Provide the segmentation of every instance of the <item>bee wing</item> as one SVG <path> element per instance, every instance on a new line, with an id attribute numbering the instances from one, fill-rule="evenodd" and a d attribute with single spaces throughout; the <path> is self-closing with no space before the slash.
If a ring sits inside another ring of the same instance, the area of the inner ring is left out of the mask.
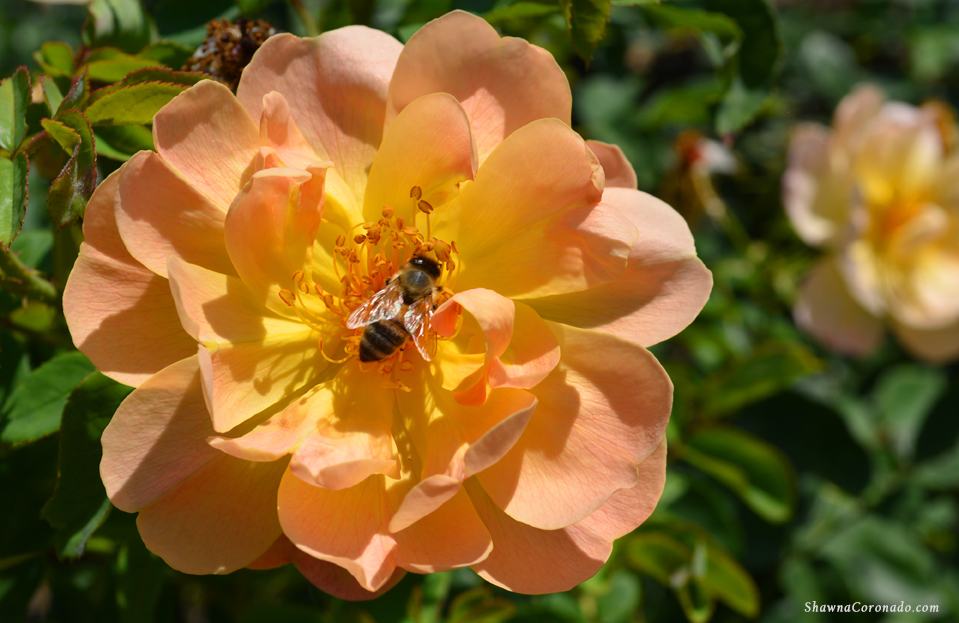
<path id="1" fill-rule="evenodd" d="M 428 296 L 414 303 L 406 312 L 403 319 L 404 326 L 412 338 L 415 346 L 425 360 L 430 361 L 436 351 L 436 337 L 434 332 L 430 330 L 430 322 L 433 310 L 432 303 L 432 297 Z"/>
<path id="2" fill-rule="evenodd" d="M 394 279 L 388 285 L 373 295 L 351 313 L 347 320 L 347 328 L 354 329 L 372 324 L 380 320 L 395 318 L 401 311 L 403 306 L 402 295 L 398 279 Z"/>

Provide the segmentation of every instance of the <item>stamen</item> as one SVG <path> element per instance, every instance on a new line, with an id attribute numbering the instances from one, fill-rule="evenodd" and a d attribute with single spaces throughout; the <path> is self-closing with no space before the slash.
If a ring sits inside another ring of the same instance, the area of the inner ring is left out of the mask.
<path id="1" fill-rule="evenodd" d="M 282 288 L 279 292 L 279 296 L 281 300 L 289 306 L 294 308 L 295 296 L 291 291 Z"/>
<path id="2" fill-rule="evenodd" d="M 320 352 L 323 357 L 330 363 L 336 364 L 343 363 L 348 360 L 354 355 L 348 354 L 344 358 L 337 360 L 331 359 L 324 351 L 324 345 L 322 337 L 320 337 L 318 343 Z"/>
<path id="3" fill-rule="evenodd" d="M 422 189 L 418 186 L 412 186 L 410 193 L 410 197 L 414 199 L 419 200 L 422 196 Z"/>

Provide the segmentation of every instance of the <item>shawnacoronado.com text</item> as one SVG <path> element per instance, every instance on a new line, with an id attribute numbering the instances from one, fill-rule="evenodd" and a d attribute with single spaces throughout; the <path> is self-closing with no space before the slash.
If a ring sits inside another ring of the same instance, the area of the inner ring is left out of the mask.
<path id="1" fill-rule="evenodd" d="M 805 612 L 830 613 L 837 612 L 876 612 L 880 613 L 899 612 L 939 613 L 939 605 L 916 605 L 918 606 L 907 605 L 902 602 L 899 604 L 864 604 L 860 602 L 856 602 L 852 604 L 818 604 L 814 601 L 812 602 L 805 602 Z"/>

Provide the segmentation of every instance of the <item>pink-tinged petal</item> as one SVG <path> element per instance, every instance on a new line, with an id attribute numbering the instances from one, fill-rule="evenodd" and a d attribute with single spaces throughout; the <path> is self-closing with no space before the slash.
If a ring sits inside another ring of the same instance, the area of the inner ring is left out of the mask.
<path id="1" fill-rule="evenodd" d="M 371 167 L 364 202 L 364 217 L 371 221 L 380 220 L 384 206 L 394 207 L 409 225 L 415 225 L 419 201 L 424 201 L 433 208 L 438 208 L 450 200 L 457 192 L 460 183 L 473 179 L 477 164 L 476 149 L 471 136 L 469 120 L 461 105 L 448 93 L 436 93 L 422 97 L 409 105 L 394 121 L 385 135 Z M 420 188 L 420 197 L 410 196 L 414 187 Z"/>
<path id="2" fill-rule="evenodd" d="M 246 462 L 218 452 L 217 457 L 161 498 L 139 512 L 137 525 L 144 544 L 174 569 L 191 574 L 224 574 L 245 567 L 263 555 L 281 534 L 276 505 L 278 488 L 286 462 L 264 463 Z"/>
<path id="3" fill-rule="evenodd" d="M 226 432 L 315 380 L 328 364 L 320 355 L 316 335 L 310 328 L 304 327 L 302 332 L 267 337 L 262 340 L 242 342 L 222 346 L 201 344 L 198 353 L 203 383 L 203 391 L 213 422 L 213 428 L 220 433 Z"/>
<path id="4" fill-rule="evenodd" d="M 467 490 L 473 504 L 493 539 L 493 552 L 482 562 L 472 568 L 487 581 L 512 591 L 527 594 L 543 594 L 568 590 L 593 576 L 601 568 L 612 552 L 612 543 L 591 531 L 577 525 L 555 530 L 542 530 L 517 521 L 501 511 L 474 479 L 467 482 Z"/>
<path id="5" fill-rule="evenodd" d="M 833 259 L 827 259 L 820 262 L 811 272 L 802 286 L 794 311 L 795 320 L 798 326 L 833 351 L 846 355 L 863 356 L 878 348 L 884 333 L 881 321 L 861 307 L 849 294 L 846 284 Z"/>
<path id="6" fill-rule="evenodd" d="M 100 466 L 100 473 L 108 495 L 114 505 L 127 512 L 138 511 L 175 487 L 195 472 L 221 454 L 206 443 L 206 437 L 213 433 L 201 389 L 199 370 L 196 357 L 190 357 L 164 369 L 144 382 L 124 400 L 102 435 L 103 456 Z"/>
<path id="7" fill-rule="evenodd" d="M 540 401 L 521 438 L 505 457 L 479 474 L 477 478 L 492 500 L 511 517 L 526 524 L 546 530 L 558 529 L 579 521 L 595 510 L 617 491 L 635 486 L 638 481 L 637 466 L 650 456 L 662 440 L 672 405 L 672 384 L 662 367 L 650 353 L 638 345 L 604 333 L 549 323 L 559 342 L 562 354 L 560 362 L 551 375 L 531 390 Z"/>
<path id="8" fill-rule="evenodd" d="M 334 491 L 310 485 L 287 470 L 280 484 L 278 499 L 278 510 L 283 532 L 300 549 L 316 558 L 336 564 L 347 570 L 366 591 L 376 591 L 386 584 L 397 567 L 391 555 L 395 542 L 383 529 L 383 515 L 389 508 L 384 492 L 383 476 L 372 477 L 349 489 Z"/>
<path id="9" fill-rule="evenodd" d="M 306 170 L 309 166 L 317 164 L 322 161 L 305 139 L 292 117 L 291 111 L 288 103 L 281 93 L 273 91 L 263 96 L 260 123 L 260 139 L 263 145 L 273 149 L 283 166 L 296 169 Z"/>
<path id="10" fill-rule="evenodd" d="M 594 140 L 587 140 L 586 143 L 599 160 L 604 170 L 606 188 L 626 188 L 635 190 L 638 186 L 637 176 L 633 167 L 626 157 L 621 148 L 614 144 L 609 144 Z"/>
<path id="11" fill-rule="evenodd" d="M 377 591 L 388 582 L 398 566 L 413 571 L 424 572 L 441 571 L 474 564 L 487 556 L 491 547 L 489 534 L 465 497 L 456 496 L 428 517 L 402 531 L 393 534 L 388 531 L 388 523 L 400 500 L 413 483 L 406 474 L 402 480 L 395 481 L 379 475 L 371 477 L 351 488 L 335 491 L 309 485 L 288 471 L 281 482 L 279 494 L 279 513 L 284 532 L 300 550 L 317 558 L 334 563 L 346 569 L 366 591 Z"/>
<path id="12" fill-rule="evenodd" d="M 247 568 L 261 570 L 274 569 L 293 562 L 294 556 L 298 551 L 285 535 L 281 534 L 266 551 L 259 557 L 248 565 Z"/>
<path id="13" fill-rule="evenodd" d="M 226 213 L 180 176 L 156 153 L 144 151 L 134 156 L 124 167 L 121 173 L 116 202 L 116 219 L 120 234 L 131 254 L 148 268 L 159 275 L 167 278 L 167 257 L 177 256 L 188 262 L 227 274 L 236 274 L 224 245 L 224 221 Z"/>
<path id="14" fill-rule="evenodd" d="M 368 591 L 361 587 L 357 581 L 348 571 L 336 564 L 315 558 L 291 545 L 295 550 L 293 561 L 300 573 L 315 586 L 321 590 L 335 597 L 348 601 L 365 601 L 374 599 L 385 593 L 392 588 L 406 575 L 406 570 L 399 568 L 395 569 L 391 577 L 376 591 Z"/>
<path id="15" fill-rule="evenodd" d="M 153 139 L 160 156 L 198 188 L 214 203 L 225 210 L 248 178 L 253 160 L 260 146 L 259 133 L 255 119 L 259 119 L 259 113 L 251 117 L 226 86 L 212 80 L 202 81 L 176 97 L 154 116 Z"/>
<path id="16" fill-rule="evenodd" d="M 522 303 L 515 303 L 514 331 L 508 347 L 499 357 L 491 361 L 488 376 L 489 385 L 493 388 L 508 387 L 531 389 L 548 376 L 560 361 L 560 350 L 558 342 L 547 324 L 533 309 Z"/>
<path id="17" fill-rule="evenodd" d="M 175 256 L 171 256 L 168 265 L 170 287 L 183 327 L 196 341 L 210 345 L 226 345 L 233 343 L 264 340 L 268 337 L 289 334 L 303 335 L 307 330 L 302 323 L 278 316 L 263 305 L 241 279 L 209 270 L 186 262 Z"/>
<path id="18" fill-rule="evenodd" d="M 530 393 L 516 389 L 492 390 L 484 404 L 464 405 L 441 387 L 435 378 L 426 373 L 425 366 L 419 368 L 414 377 L 407 382 L 413 390 L 397 394 L 397 405 L 415 448 L 423 463 L 421 479 L 406 495 L 390 523 L 390 530 L 397 533 L 432 513 L 458 493 L 464 480 L 494 464 L 516 443 L 526 426 L 536 405 L 536 398 Z"/>
<path id="19" fill-rule="evenodd" d="M 104 374 L 124 384 L 136 386 L 168 365 L 195 354 L 195 344 L 180 325 L 167 281 L 146 268 L 134 259 L 123 244 L 114 218 L 114 199 L 120 175 L 117 171 L 100 184 L 87 206 L 83 226 L 85 241 L 81 244 L 79 256 L 67 282 L 63 299 L 64 313 L 74 343 Z"/>
<path id="20" fill-rule="evenodd" d="M 481 160 L 509 135 L 523 126 L 538 119 L 557 118 L 569 125 L 571 112 L 571 94 L 567 78 L 550 53 L 519 38 L 501 37 L 485 20 L 462 11 L 454 11 L 425 25 L 407 43 L 399 57 L 390 87 L 387 120 L 388 124 L 408 105 L 423 95 L 439 92 L 450 93 L 463 104 L 474 130 Z"/>
<path id="21" fill-rule="evenodd" d="M 893 330 L 902 345 L 914 356 L 931 364 L 940 365 L 948 363 L 959 358 L 959 322 L 939 329 L 926 330 L 913 328 L 900 323 L 893 323 Z"/>
<path id="22" fill-rule="evenodd" d="M 394 391 L 383 387 L 383 379 L 377 374 L 363 371 L 358 361 L 354 360 L 344 366 L 333 380 L 309 392 L 289 406 L 286 411 L 298 411 L 304 419 L 312 419 L 315 424 L 309 435 L 303 439 L 293 455 L 290 467 L 292 473 L 309 483 L 330 489 L 344 489 L 354 486 L 374 474 L 384 474 L 391 478 L 399 478 L 399 463 L 391 432 L 393 420 Z"/>
<path id="23" fill-rule="evenodd" d="M 650 346 L 673 336 L 690 324 L 706 303 L 712 287 L 712 274 L 697 257 L 693 239 L 685 220 L 672 208 L 660 200 L 639 191 L 612 188 L 605 191 L 603 201 L 626 217 L 639 232 L 639 238 L 632 247 L 625 272 L 620 279 L 580 292 L 541 298 L 527 301 L 543 318 L 583 328 L 589 328 L 612 334 L 645 346 Z"/>
<path id="24" fill-rule="evenodd" d="M 333 161 L 327 189 L 334 208 L 345 211 L 354 222 L 360 220 L 368 171 L 382 138 L 388 84 L 403 45 L 385 33 L 361 26 L 351 26 L 326 33 L 314 39 L 302 39 L 286 34 L 276 35 L 265 42 L 243 73 L 236 96 L 255 119 L 262 114 L 264 96 L 272 91 L 279 91 L 289 104 L 292 116 L 306 140 L 321 159 Z"/>
<path id="25" fill-rule="evenodd" d="M 849 154 L 858 149 L 864 136 L 885 102 L 885 95 L 879 87 L 869 84 L 864 84 L 857 87 L 838 104 L 833 119 L 833 131 L 837 145 L 840 149 Z"/>
<path id="26" fill-rule="evenodd" d="M 854 184 L 845 155 L 834 153 L 838 148 L 827 129 L 817 124 L 802 124 L 794 130 L 790 142 L 787 168 L 783 176 L 782 186 L 784 208 L 796 232 L 803 241 L 812 246 L 832 244 L 844 229 L 854 197 Z"/>
<path id="27" fill-rule="evenodd" d="M 638 466 L 638 483 L 631 488 L 617 491 L 598 509 L 579 522 L 575 526 L 589 530 L 603 538 L 610 541 L 617 539 L 633 531 L 652 514 L 663 492 L 666 476 L 667 443 L 665 437 L 654 452 Z"/>
<path id="28" fill-rule="evenodd" d="M 324 181 L 326 170 L 320 165 L 308 171 L 281 168 L 267 169 L 257 172 L 232 204 L 226 218 L 225 232 L 226 248 L 240 277 L 258 299 L 281 315 L 292 316 L 292 310 L 279 296 L 280 289 L 295 290 L 294 273 L 308 269 L 314 239 L 322 215 Z"/>

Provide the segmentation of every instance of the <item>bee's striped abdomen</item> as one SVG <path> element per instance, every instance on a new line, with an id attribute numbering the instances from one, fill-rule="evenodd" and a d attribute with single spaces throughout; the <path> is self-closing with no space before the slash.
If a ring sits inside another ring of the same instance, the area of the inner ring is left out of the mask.
<path id="1" fill-rule="evenodd" d="M 359 358 L 361 362 L 379 361 L 393 354 L 405 343 L 409 336 L 402 323 L 396 319 L 382 320 L 366 326 L 360 343 Z"/>

